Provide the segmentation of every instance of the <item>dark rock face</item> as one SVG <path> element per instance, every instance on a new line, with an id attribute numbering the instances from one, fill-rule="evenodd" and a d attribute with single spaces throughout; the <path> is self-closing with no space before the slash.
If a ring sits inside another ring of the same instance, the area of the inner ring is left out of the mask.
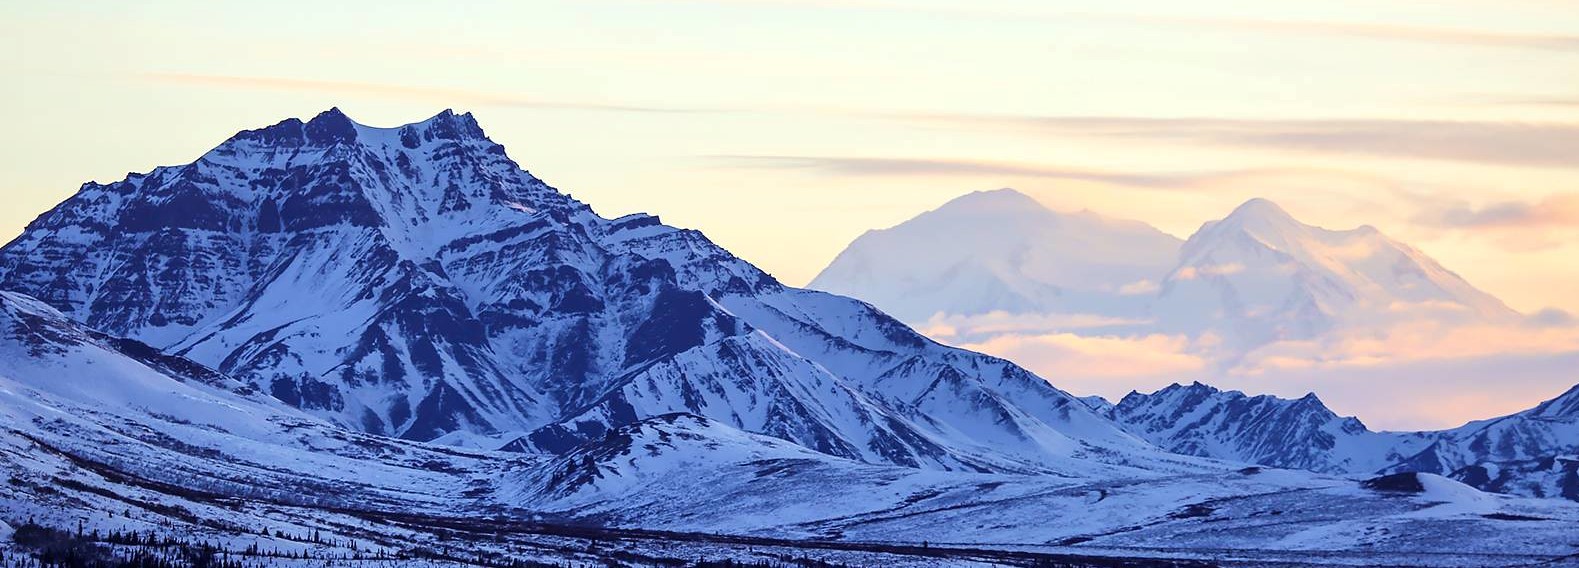
<path id="1" fill-rule="evenodd" d="M 1160 454 L 1033 375 L 1003 361 L 936 345 L 867 305 L 846 298 L 788 288 L 692 231 L 672 228 L 645 214 L 607 220 L 523 170 L 486 136 L 470 115 L 445 112 L 423 122 L 390 129 L 363 127 L 333 108 L 306 122 L 294 119 L 237 134 L 190 165 L 158 169 L 108 185 L 92 184 L 31 224 L 25 234 L 0 250 L 0 287 L 32 295 L 95 328 L 206 364 L 286 402 L 354 429 L 426 440 L 453 435 L 487 436 L 523 451 L 563 451 L 646 417 L 684 411 L 851 459 L 943 469 L 1046 470 L 1075 455 Z"/>

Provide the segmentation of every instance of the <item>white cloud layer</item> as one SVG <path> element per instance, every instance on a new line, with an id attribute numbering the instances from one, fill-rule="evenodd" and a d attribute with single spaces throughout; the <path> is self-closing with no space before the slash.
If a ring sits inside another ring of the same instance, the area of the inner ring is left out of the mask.
<path id="1" fill-rule="evenodd" d="M 1400 311 L 1423 317 L 1329 333 L 1317 340 L 1277 341 L 1243 353 L 1229 351 L 1213 336 L 1100 333 L 1086 327 L 1059 324 L 1098 321 L 1095 316 L 996 314 L 990 317 L 935 316 L 932 321 L 952 323 L 922 329 L 937 339 L 1013 360 L 1074 394 L 1099 394 L 1115 401 L 1133 389 L 1148 392 L 1175 382 L 1198 380 L 1221 387 L 1294 398 L 1314 391 L 1338 413 L 1356 415 L 1375 429 L 1428 429 L 1454 427 L 1470 420 L 1489 418 L 1526 409 L 1579 383 L 1579 327 L 1567 313 L 1552 311 L 1505 324 L 1452 324 L 1449 318 L 1431 318 L 1431 306 L 1399 306 Z"/>

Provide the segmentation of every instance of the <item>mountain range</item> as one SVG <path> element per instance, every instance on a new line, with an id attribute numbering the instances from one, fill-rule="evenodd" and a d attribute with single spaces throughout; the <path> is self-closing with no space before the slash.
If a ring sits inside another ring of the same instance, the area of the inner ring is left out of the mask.
<path id="1" fill-rule="evenodd" d="M 0 250 L 0 507 L 4 554 L 73 559 L 242 558 L 251 565 L 555 565 L 572 563 L 674 566 L 706 558 L 798 565 L 1188 565 L 1226 557 L 1245 563 L 1504 565 L 1571 559 L 1579 503 L 1490 494 L 1441 475 L 1413 471 L 1357 476 L 1262 468 L 1171 447 L 1157 433 L 1113 420 L 1141 402 L 1096 408 L 1009 361 L 935 343 L 861 300 L 786 286 L 693 231 L 668 227 L 649 214 L 608 219 L 521 169 L 468 115 L 449 112 L 395 129 L 364 126 L 334 110 L 238 134 L 193 162 L 82 188 Z M 1521 459 L 1570 431 L 1536 427 L 1568 420 L 1575 405 L 1565 396 L 1510 422 L 1408 454 L 1447 467 L 1472 462 L 1494 480 L 1512 465 L 1478 460 L 1486 444 L 1518 448 Z"/>

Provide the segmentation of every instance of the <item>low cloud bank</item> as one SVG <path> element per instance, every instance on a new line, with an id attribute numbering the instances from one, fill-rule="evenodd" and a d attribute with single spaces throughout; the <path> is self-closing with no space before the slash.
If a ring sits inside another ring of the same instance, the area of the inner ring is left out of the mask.
<path id="1" fill-rule="evenodd" d="M 1115 401 L 1132 390 L 1151 391 L 1175 382 L 1198 380 L 1223 388 L 1293 397 L 1314 391 L 1337 413 L 1358 416 L 1374 429 L 1409 430 L 1446 428 L 1527 409 L 1579 383 L 1579 323 L 1568 313 L 1549 309 L 1520 320 L 1494 324 L 1461 324 L 1430 318 L 1407 318 L 1381 325 L 1344 328 L 1310 340 L 1277 341 L 1245 351 L 1230 350 L 1212 333 L 1195 336 L 1124 332 L 1123 324 L 1136 322 L 1076 314 L 990 314 L 983 316 L 936 316 L 920 329 L 938 340 L 1013 360 L 1075 395 L 1098 394 Z"/>

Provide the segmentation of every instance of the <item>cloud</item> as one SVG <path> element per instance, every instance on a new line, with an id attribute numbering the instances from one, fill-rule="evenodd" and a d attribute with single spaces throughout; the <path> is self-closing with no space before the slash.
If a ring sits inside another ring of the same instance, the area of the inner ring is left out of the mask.
<path id="1" fill-rule="evenodd" d="M 1055 385 L 1078 394 L 1098 394 L 1115 400 L 1131 390 L 1149 391 L 1175 382 L 1198 380 L 1223 388 L 1295 398 L 1314 391 L 1337 412 L 1357 415 L 1373 427 L 1397 429 L 1444 428 L 1527 409 L 1579 382 L 1579 319 L 1558 309 L 1500 323 L 1457 324 L 1462 307 L 1426 301 L 1388 306 L 1402 317 L 1395 322 L 1343 328 L 1316 339 L 1279 341 L 1246 351 L 1231 348 L 1210 332 L 1194 338 L 1183 335 L 1140 332 L 1126 335 L 1096 326 L 1082 328 L 1071 324 L 1068 316 L 1000 315 L 986 318 L 938 317 L 933 322 L 948 322 L 947 334 L 924 328 L 938 340 L 1010 359 L 1041 375 Z"/>
<path id="2" fill-rule="evenodd" d="M 1009 333 L 1036 334 L 1142 325 L 1151 323 L 1150 320 L 1123 318 L 1093 314 L 1037 313 L 1010 313 L 1003 311 L 993 311 L 985 314 L 965 315 L 937 313 L 933 315 L 929 320 L 917 326 L 921 332 L 935 338 L 945 338 L 949 340 L 964 340 Z"/>
<path id="3" fill-rule="evenodd" d="M 550 101 L 518 95 L 461 89 L 352 81 L 175 73 L 143 73 L 140 77 L 149 80 L 172 84 L 255 90 L 273 90 L 365 95 L 392 98 L 430 101 L 446 105 L 462 104 L 568 110 L 661 113 L 725 112 L 723 109 L 695 109 L 583 102 Z"/>
<path id="4" fill-rule="evenodd" d="M 1121 286 L 1118 291 L 1120 295 L 1126 296 L 1149 295 L 1160 291 L 1160 286 L 1157 282 L 1150 280 L 1144 279 L 1139 281 L 1134 282 Z"/>
<path id="5" fill-rule="evenodd" d="M 1539 327 L 1558 327 L 1579 326 L 1579 318 L 1573 314 L 1564 310 L 1556 308 L 1545 308 L 1527 317 L 1527 324 Z"/>
<path id="6" fill-rule="evenodd" d="M 1579 51 L 1579 35 L 1561 34 L 1538 34 L 1504 31 L 1350 22 L 1151 16 L 1108 15 L 1088 14 L 1089 18 L 1169 27 L 1189 26 L 1285 36 L 1295 34 L 1320 37 L 1335 37 L 1407 42 L 1439 45 L 1567 51 Z"/>
<path id="7" fill-rule="evenodd" d="M 1078 180 L 1140 187 L 1166 187 L 1196 184 L 1203 180 L 1230 172 L 1172 173 L 1145 174 L 1034 164 L 953 159 L 936 159 L 812 156 L 722 155 L 709 158 L 746 167 L 809 171 L 826 175 L 876 176 L 989 176 Z"/>
<path id="8" fill-rule="evenodd" d="M 1453 324 L 1447 316 L 1458 310 L 1423 304 L 1408 308 L 1414 316 L 1383 327 L 1362 327 L 1339 330 L 1315 340 L 1277 342 L 1257 348 L 1244 356 L 1241 362 L 1228 371 L 1234 374 L 1259 375 L 1284 367 L 1291 360 L 1303 361 L 1302 366 L 1341 369 L 1393 364 L 1403 361 L 1466 359 L 1501 355 L 1557 353 L 1579 350 L 1579 328 L 1571 327 L 1530 326 L 1518 321 L 1501 324 Z M 1433 309 L 1444 319 L 1432 319 Z"/>
<path id="9" fill-rule="evenodd" d="M 1448 228 L 1480 228 L 1547 227 L 1555 226 L 1579 228 L 1579 193 L 1554 194 L 1536 202 L 1507 201 L 1494 203 L 1477 208 L 1461 204 L 1423 215 L 1419 220 L 1426 223 Z"/>
<path id="10" fill-rule="evenodd" d="M 1218 376 L 1218 382 L 1237 388 L 1244 386 L 1286 395 L 1303 390 L 1313 390 L 1340 412 L 1355 413 L 1372 426 L 1400 429 L 1445 428 L 1523 410 L 1579 382 L 1579 328 L 1557 315 L 1503 324 L 1454 325 L 1422 316 L 1383 328 L 1341 330 L 1316 340 L 1279 342 L 1257 348 Z M 1543 318 L 1554 325 L 1532 325 Z"/>
<path id="11" fill-rule="evenodd" d="M 1158 190 L 1172 189 L 1238 191 L 1245 186 L 1264 188 L 1267 183 L 1279 180 L 1319 181 L 1303 191 L 1329 193 L 1332 186 L 1353 186 L 1365 188 L 1368 194 L 1398 191 L 1399 182 L 1394 179 L 1369 173 L 1329 168 L 1299 167 L 1274 167 L 1213 170 L 1148 172 L 1128 170 L 1121 171 L 1034 163 L 945 158 L 809 156 L 805 155 L 715 155 L 703 157 L 728 166 L 805 172 L 833 176 L 941 176 L 1062 179 Z"/>
<path id="12" fill-rule="evenodd" d="M 1292 151 L 1469 162 L 1515 166 L 1579 169 L 1579 160 L 1573 159 L 1573 149 L 1579 146 L 1579 124 L 1552 122 L 1513 122 L 1358 119 L 1269 119 L 1041 116 L 915 114 L 896 118 L 988 127 L 1015 128 L 1060 135 L 1074 135 L 1126 139 L 1147 139 L 1193 145 L 1204 144 L 1248 148 L 1272 148 Z"/>
<path id="13" fill-rule="evenodd" d="M 1513 31 L 1407 25 L 1399 24 L 1310 20 L 1284 20 L 1214 17 L 1159 16 L 1136 14 L 1056 11 L 1015 8 L 993 8 L 990 3 L 978 3 L 965 7 L 924 6 L 911 2 L 871 0 L 662 0 L 671 3 L 706 3 L 733 7 L 746 6 L 899 12 L 956 18 L 978 18 L 1023 21 L 1031 19 L 1053 22 L 1096 22 L 1146 26 L 1173 30 L 1193 28 L 1272 35 L 1283 38 L 1295 35 L 1328 38 L 1347 38 L 1415 43 L 1429 45 L 1562 51 L 1579 51 L 1579 35 L 1530 33 Z"/>
<path id="14" fill-rule="evenodd" d="M 1207 371 L 1209 361 L 1194 353 L 1196 349 L 1186 337 L 1157 334 L 1131 337 L 1111 336 L 1083 336 L 1070 333 L 1004 334 L 982 341 L 960 345 L 965 348 L 1009 359 L 1032 370 L 1061 388 L 1080 393 L 1097 393 L 1115 399 L 1131 388 L 1155 388 Z M 1115 390 L 1115 385 L 1125 385 L 1123 390 Z"/>
<path id="15" fill-rule="evenodd" d="M 1236 375 L 1220 376 L 1209 381 L 1216 386 L 1294 398 L 1306 392 L 1314 392 L 1338 414 L 1359 416 L 1372 429 L 1407 430 L 1454 428 L 1472 420 L 1491 418 L 1529 409 L 1579 383 L 1579 349 L 1565 352 L 1491 354 L 1472 357 L 1385 361 L 1373 365 L 1340 367 L 1314 366 L 1281 369 L 1278 373 L 1254 376 Z"/>
<path id="16" fill-rule="evenodd" d="M 1517 106 L 1548 107 L 1579 107 L 1579 97 L 1547 96 L 1526 96 L 1522 97 L 1508 96 L 1499 96 L 1495 97 L 1480 97 L 1479 102 L 1487 104 Z"/>
<path id="17" fill-rule="evenodd" d="M 1579 193 L 1553 194 L 1535 201 L 1501 201 L 1475 206 L 1460 202 L 1431 207 L 1416 215 L 1413 220 L 1420 226 L 1464 233 L 1475 239 L 1492 244 L 1505 250 L 1523 253 L 1572 245 L 1579 236 Z"/>
<path id="18" fill-rule="evenodd" d="M 1239 273 L 1244 271 L 1245 267 L 1242 263 L 1227 263 L 1210 265 L 1182 267 L 1173 274 L 1173 278 L 1179 280 L 1192 280 L 1199 277 L 1225 276 Z"/>

